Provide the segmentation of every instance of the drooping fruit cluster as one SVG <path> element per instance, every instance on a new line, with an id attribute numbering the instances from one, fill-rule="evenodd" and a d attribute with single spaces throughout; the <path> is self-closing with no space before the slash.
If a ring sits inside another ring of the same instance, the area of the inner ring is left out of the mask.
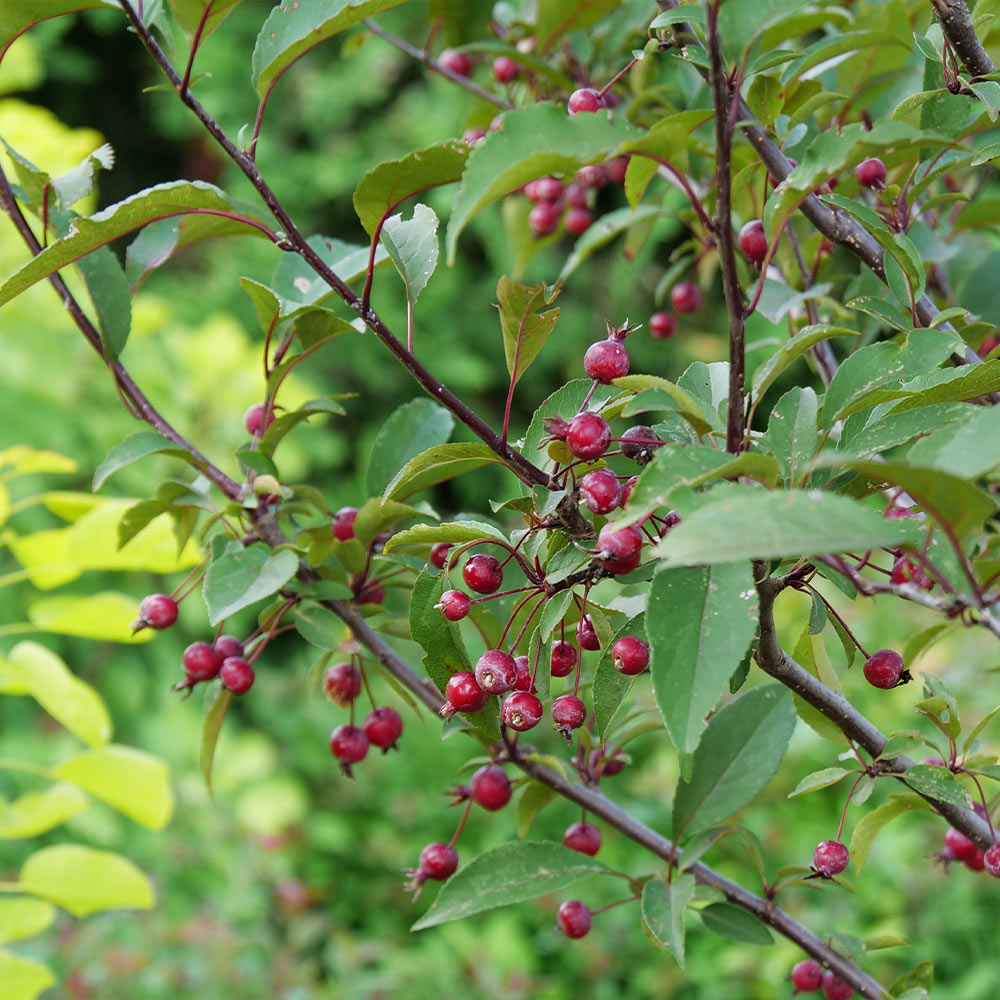
<path id="1" fill-rule="evenodd" d="M 543 176 L 525 185 L 524 193 L 533 204 L 528 220 L 531 232 L 537 238 L 556 234 L 561 224 L 571 236 L 580 236 L 589 229 L 594 219 L 594 203 L 597 191 L 609 185 L 622 185 L 629 159 L 620 157 L 601 164 L 591 164 L 580 167 L 572 177 Z"/>
<path id="2" fill-rule="evenodd" d="M 371 746 L 376 746 L 385 753 L 395 748 L 403 730 L 403 721 L 396 710 L 388 706 L 374 706 L 360 727 L 354 724 L 355 702 L 364 687 L 364 677 L 361 669 L 354 661 L 344 661 L 328 667 L 324 675 L 323 686 L 327 698 L 338 707 L 350 709 L 350 722 L 336 727 L 331 734 L 329 742 L 331 752 L 340 764 L 344 775 L 352 776 L 351 767 L 365 758 Z"/>

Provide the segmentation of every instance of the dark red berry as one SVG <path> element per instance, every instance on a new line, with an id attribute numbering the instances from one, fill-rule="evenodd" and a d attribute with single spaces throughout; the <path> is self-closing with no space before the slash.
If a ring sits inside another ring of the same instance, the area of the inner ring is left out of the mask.
<path id="1" fill-rule="evenodd" d="M 494 556 L 484 553 L 477 553 L 468 559 L 463 568 L 463 578 L 467 586 L 473 591 L 483 594 L 492 594 L 499 590 L 503 581 L 503 571 L 499 562 Z"/>
<path id="2" fill-rule="evenodd" d="M 566 694 L 555 699 L 551 706 L 551 714 L 557 728 L 568 737 L 571 730 L 581 727 L 586 718 L 586 709 L 584 703 L 577 696 L 570 694 Z"/>
<path id="3" fill-rule="evenodd" d="M 489 694 L 502 694 L 512 690 L 515 686 L 517 678 L 517 667 L 513 657 L 498 648 L 485 651 L 477 662 L 475 670 L 475 678 L 481 689 Z"/>
<path id="4" fill-rule="evenodd" d="M 884 190 L 887 173 L 884 163 L 878 158 L 870 158 L 861 162 L 855 169 L 856 180 L 861 187 L 879 190 Z"/>
<path id="5" fill-rule="evenodd" d="M 577 183 L 570 183 L 565 190 L 565 200 L 568 205 L 574 208 L 588 209 L 588 202 L 586 189 Z"/>
<path id="6" fill-rule="evenodd" d="M 502 768 L 494 764 L 489 764 L 476 771 L 469 784 L 469 797 L 479 805 L 490 811 L 499 810 L 509 802 L 512 792 L 510 780 Z"/>
<path id="7" fill-rule="evenodd" d="M 600 643 L 593 625 L 592 618 L 588 615 L 584 615 L 578 623 L 577 628 L 577 639 L 581 648 L 590 651 L 597 651 L 600 647 Z"/>
<path id="8" fill-rule="evenodd" d="M 246 411 L 243 418 L 243 422 L 245 429 L 249 434 L 254 435 L 266 430 L 273 422 L 275 418 L 273 410 L 267 415 L 266 427 L 264 422 L 265 412 L 265 405 L 262 403 L 257 403 L 249 407 Z"/>
<path id="9" fill-rule="evenodd" d="M 238 695 L 246 693 L 253 685 L 255 678 L 253 667 L 245 660 L 240 657 L 228 657 L 223 661 L 219 670 L 219 677 L 224 687 Z"/>
<path id="10" fill-rule="evenodd" d="M 324 677 L 324 690 L 328 698 L 334 703 L 342 707 L 347 707 L 358 697 L 362 688 L 362 677 L 359 668 L 350 662 L 342 662 L 329 667 L 326 671 Z"/>
<path id="11" fill-rule="evenodd" d="M 812 960 L 807 960 L 797 963 L 793 968 L 791 974 L 791 981 L 796 993 L 801 992 L 813 992 L 819 989 L 822 981 L 823 970 L 819 963 Z"/>
<path id="12" fill-rule="evenodd" d="M 597 544 L 597 556 L 603 568 L 612 574 L 624 574 L 636 569 L 640 562 L 643 537 L 640 529 L 635 525 L 620 527 L 613 522 L 604 525 L 598 535 Z"/>
<path id="13" fill-rule="evenodd" d="M 450 621 L 457 621 L 467 617 L 471 602 L 469 597 L 463 592 L 456 590 L 448 590 L 443 593 L 439 602 L 435 607 L 441 610 L 445 618 Z"/>
<path id="14" fill-rule="evenodd" d="M 841 873 L 847 868 L 849 860 L 849 852 L 846 846 L 838 841 L 823 841 L 815 849 L 813 857 L 813 867 L 817 872 L 825 877 L 831 877 Z"/>
<path id="15" fill-rule="evenodd" d="M 476 680 L 475 674 L 470 671 L 459 671 L 452 675 L 447 683 L 445 694 L 447 702 L 448 713 L 442 708 L 442 714 L 449 717 L 456 711 L 464 713 L 476 712 L 486 705 L 488 698 L 488 693 L 482 690 Z"/>
<path id="16" fill-rule="evenodd" d="M 176 622 L 178 615 L 178 606 L 175 600 L 167 594 L 157 593 L 146 596 L 141 602 L 139 608 L 139 618 L 132 628 L 150 627 L 157 630 L 165 629 L 171 626 Z"/>
<path id="17" fill-rule="evenodd" d="M 692 282 L 682 282 L 673 286 L 670 293 L 671 302 L 675 311 L 684 314 L 694 313 L 701 308 L 703 300 L 700 288 Z"/>
<path id="18" fill-rule="evenodd" d="M 597 514 L 606 514 L 615 509 L 621 503 L 621 486 L 616 475 L 608 469 L 599 469 L 588 472 L 580 479 L 579 488 L 582 502 L 588 509 Z"/>
<path id="19" fill-rule="evenodd" d="M 357 600 L 359 604 L 380 604 L 384 601 L 386 593 L 383 587 L 367 583 L 357 592 Z"/>
<path id="20" fill-rule="evenodd" d="M 655 339 L 667 340 L 676 332 L 676 319 L 673 313 L 665 311 L 658 311 L 651 316 L 648 323 L 651 336 Z"/>
<path id="21" fill-rule="evenodd" d="M 354 525 L 358 512 L 358 507 L 346 506 L 339 509 L 335 514 L 332 523 L 332 531 L 335 538 L 339 541 L 343 542 L 354 538 Z"/>
<path id="22" fill-rule="evenodd" d="M 541 719 L 543 712 L 543 706 L 540 700 L 529 692 L 516 690 L 508 695 L 504 700 L 501 706 L 501 717 L 504 724 L 509 728 L 519 732 L 529 730 L 535 727 Z"/>
<path id="23" fill-rule="evenodd" d="M 969 870 L 978 871 L 983 871 L 985 868 L 985 852 L 977 846 L 972 855 L 963 862 Z"/>
<path id="24" fill-rule="evenodd" d="M 881 689 L 892 689 L 909 678 L 902 659 L 898 653 L 889 649 L 883 649 L 878 651 L 866 660 L 863 669 L 864 675 L 870 684 Z"/>
<path id="25" fill-rule="evenodd" d="M 579 169 L 575 176 L 576 183 L 585 188 L 598 188 L 604 186 L 607 182 L 607 173 L 604 166 L 600 164 L 585 165 Z"/>
<path id="26" fill-rule="evenodd" d="M 621 435 L 621 451 L 624 456 L 644 465 L 651 461 L 655 450 L 663 442 L 649 425 L 636 425 L 629 428 Z"/>
<path id="27" fill-rule="evenodd" d="M 973 857 L 978 848 L 976 844 L 955 828 L 949 828 L 944 839 L 943 857 L 948 860 L 964 862 Z"/>
<path id="28" fill-rule="evenodd" d="M 995 878 L 1000 878 L 1000 843 L 994 843 L 991 847 L 986 850 L 984 854 L 984 866 L 988 874 Z"/>
<path id="29" fill-rule="evenodd" d="M 566 213 L 565 222 L 565 226 L 568 233 L 574 236 L 580 236 L 589 229 L 593 221 L 591 214 L 586 208 L 573 207 Z"/>
<path id="30" fill-rule="evenodd" d="M 565 846 L 575 851 L 591 856 L 596 855 L 601 847 L 602 837 L 599 829 L 595 826 L 586 822 L 576 822 L 566 829 L 562 841 Z"/>
<path id="31" fill-rule="evenodd" d="M 403 723 L 400 714 L 390 707 L 375 707 L 363 722 L 363 729 L 371 744 L 380 748 L 385 752 L 395 747 L 403 729 Z"/>
<path id="32" fill-rule="evenodd" d="M 761 220 L 751 220 L 744 225 L 739 232 L 738 241 L 740 250 L 753 265 L 759 267 L 767 257 L 768 243 Z"/>
<path id="33" fill-rule="evenodd" d="M 565 439 L 567 447 L 575 457 L 590 460 L 598 458 L 606 451 L 611 440 L 611 430 L 605 419 L 597 413 L 583 412 L 573 417 L 569 424 Z"/>
<path id="34" fill-rule="evenodd" d="M 592 921 L 591 912 L 585 903 L 577 900 L 571 900 L 563 903 L 559 908 L 557 915 L 557 921 L 560 931 L 571 939 L 578 939 L 584 937 L 590 930 Z"/>
<path id="35" fill-rule="evenodd" d="M 508 56 L 501 55 L 495 58 L 492 65 L 492 71 L 494 79 L 499 83 L 507 84 L 514 81 L 518 77 L 520 68 L 518 63 L 513 59 Z"/>
<path id="36" fill-rule="evenodd" d="M 534 694 L 536 691 L 536 687 L 532 680 L 531 673 L 531 667 L 527 656 L 523 655 L 515 657 L 515 663 L 517 667 L 517 680 L 515 686 L 515 690 L 524 691 Z"/>
<path id="37" fill-rule="evenodd" d="M 593 113 L 601 109 L 605 105 L 601 96 L 596 90 L 589 88 L 580 88 L 571 94 L 568 101 L 568 114 L 573 115 L 583 112 Z"/>
<path id="38" fill-rule="evenodd" d="M 615 641 L 612 647 L 613 664 L 617 670 L 626 675 L 636 675 L 641 673 L 647 668 L 649 661 L 649 645 L 637 637 L 631 636 L 623 636 Z"/>
<path id="39" fill-rule="evenodd" d="M 558 677 L 568 676 L 576 666 L 578 661 L 578 653 L 576 647 L 565 641 L 558 641 L 553 644 L 551 655 L 551 675 Z"/>
<path id="40" fill-rule="evenodd" d="M 911 582 L 921 589 L 930 591 L 934 582 L 923 572 L 906 556 L 900 556 L 895 559 L 891 572 L 891 581 L 895 586 Z"/>
<path id="41" fill-rule="evenodd" d="M 454 847 L 439 842 L 429 844 L 420 852 L 419 869 L 427 879 L 442 881 L 450 877 L 458 867 L 458 854 Z"/>
<path id="42" fill-rule="evenodd" d="M 352 725 L 340 725 L 332 733 L 330 739 L 330 746 L 331 752 L 341 764 L 342 769 L 346 775 L 351 776 L 351 765 L 364 759 L 369 749 L 369 738 L 363 729 Z"/>
<path id="43" fill-rule="evenodd" d="M 438 58 L 439 64 L 457 75 L 466 77 L 470 74 L 472 67 L 472 62 L 468 55 L 449 48 L 442 51 Z"/>
<path id="44" fill-rule="evenodd" d="M 184 671 L 190 681 L 195 683 L 210 680 L 218 675 L 224 659 L 219 654 L 208 642 L 196 642 L 191 644 L 185 649 L 182 662 Z"/>
<path id="45" fill-rule="evenodd" d="M 233 637 L 225 635 L 221 635 L 215 639 L 212 645 L 216 653 L 224 659 L 230 657 L 242 657 L 244 652 L 244 644 Z"/>
<path id="46" fill-rule="evenodd" d="M 440 542 L 432 546 L 429 557 L 430 564 L 439 569 L 443 569 L 447 563 L 448 557 L 448 553 L 451 547 L 451 543 Z"/>
<path id="47" fill-rule="evenodd" d="M 564 193 L 564 187 L 563 182 L 554 177 L 547 176 L 538 179 L 535 183 L 535 190 L 536 200 L 553 203 L 558 202 L 562 197 Z"/>
<path id="48" fill-rule="evenodd" d="M 831 970 L 827 970 L 823 975 L 822 980 L 822 989 L 825 997 L 829 1000 L 850 1000 L 854 995 L 854 989 L 848 984 L 839 979 Z"/>
<path id="49" fill-rule="evenodd" d="M 560 216 L 559 209 L 547 201 L 539 201 L 530 212 L 528 217 L 529 227 L 536 236 L 546 236 L 554 233 L 558 230 Z"/>
<path id="50" fill-rule="evenodd" d="M 625 347 L 618 341 L 611 338 L 591 344 L 584 355 L 584 368 L 587 376 L 603 384 L 609 384 L 613 379 L 622 377 L 628 374 L 630 363 L 629 357 Z"/>
<path id="51" fill-rule="evenodd" d="M 624 182 L 628 166 L 629 160 L 629 156 L 621 156 L 608 161 L 605 166 L 608 182 L 612 184 L 620 184 Z"/>
<path id="52" fill-rule="evenodd" d="M 995 350 L 1000 344 L 1000 331 L 989 334 L 985 337 L 981 343 L 978 352 L 981 358 L 985 358 Z"/>

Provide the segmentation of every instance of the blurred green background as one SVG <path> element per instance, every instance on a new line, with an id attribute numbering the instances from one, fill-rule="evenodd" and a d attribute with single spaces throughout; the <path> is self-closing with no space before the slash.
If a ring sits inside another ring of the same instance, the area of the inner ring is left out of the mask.
<path id="1" fill-rule="evenodd" d="M 111 1000 L 315 1000 L 393 998 L 743 997 L 760 1000 L 790 996 L 787 971 L 802 956 L 784 940 L 767 949 L 726 942 L 691 925 L 686 971 L 646 940 L 634 905 L 602 914 L 585 942 L 568 942 L 554 930 L 555 897 L 410 935 L 436 888 L 411 905 L 401 875 L 429 840 L 447 840 L 458 817 L 444 796 L 475 747 L 460 736 L 441 743 L 437 721 L 410 712 L 377 677 L 376 697 L 401 709 L 406 727 L 400 752 L 366 759 L 351 782 L 340 775 L 326 745 L 330 729 L 346 719 L 310 685 L 311 651 L 293 636 L 272 644 L 252 695 L 233 705 L 217 752 L 215 801 L 205 791 L 198 765 L 201 695 L 183 701 L 173 692 L 183 648 L 209 631 L 197 598 L 183 604 L 179 626 L 140 646 L 45 638 L 110 704 L 117 740 L 155 753 L 168 762 L 179 801 L 167 830 L 151 834 L 97 803 L 51 836 L 124 852 L 153 876 L 160 894 L 157 909 L 69 920 L 17 949 L 50 963 L 61 979 L 46 997 Z M 17 43 L 0 74 L 0 136 L 53 175 L 70 167 L 104 139 L 116 147 L 118 165 L 100 179 L 100 206 L 152 184 L 180 177 L 213 180 L 245 197 L 249 192 L 169 92 L 142 93 L 157 77 L 140 47 L 111 10 L 48 22 Z M 257 162 L 305 230 L 364 242 L 349 197 L 365 169 L 490 119 L 489 108 L 373 38 L 317 48 L 281 81 L 268 109 Z M 244 408 L 263 397 L 257 324 L 237 277 L 268 281 L 275 253 L 256 240 L 199 247 L 149 278 L 134 305 L 133 334 L 122 360 L 146 393 L 178 428 L 232 475 Z M 872 954 L 866 969 L 886 984 L 925 957 L 935 961 L 941 996 L 979 1000 L 995 997 L 996 883 L 959 867 L 948 875 L 934 859 L 946 828 L 927 813 L 897 820 L 878 840 L 854 893 L 793 889 L 780 903 L 819 934 L 899 934 L 915 945 Z M 73 456 L 76 474 L 23 477 L 10 485 L 14 501 L 47 489 L 88 490 L 92 472 L 110 447 L 135 430 L 104 371 L 45 285 L 38 285 L 0 313 L 1 449 L 20 442 Z M 498 275 L 513 272 L 509 233 L 499 209 L 482 215 L 463 239 L 458 267 L 439 269 L 417 308 L 416 345 L 447 385 L 498 426 L 507 386 L 493 293 Z M 321 393 L 356 393 L 345 418 L 298 428 L 283 445 L 282 476 L 319 487 L 331 508 L 362 501 L 367 452 L 385 416 L 418 391 L 371 337 L 341 338 L 288 386 L 290 403 Z M 684 238 L 681 223 L 667 217 L 629 261 L 614 242 L 573 275 L 561 298 L 558 330 L 518 389 L 511 429 L 517 437 L 541 399 L 579 371 L 582 351 L 611 321 L 646 321 L 670 250 Z M 764 842 L 771 876 L 780 865 L 807 863 L 816 842 L 834 836 L 846 787 L 790 801 L 786 796 L 809 771 L 836 764 L 833 748 L 800 724 L 781 773 L 742 819 Z M 270 4 L 248 0 L 204 45 L 198 95 L 232 136 L 254 115 L 247 54 Z M 996 646 L 980 632 L 961 631 L 934 647 L 914 667 L 945 678 L 975 721 L 1000 701 Z M 667 830 L 676 766 L 661 740 L 646 735 L 629 747 L 635 763 L 606 785 L 616 801 L 652 826 Z M 691 361 L 724 357 L 722 296 L 716 291 L 668 344 L 639 335 L 629 341 L 634 370 L 677 376 Z M 0 696 L 0 754 L 53 763 L 78 748 L 27 699 Z M 882 599 L 849 603 L 833 590 L 829 595 L 868 647 L 901 646 L 934 618 L 917 608 Z M 870 690 L 857 669 L 848 674 L 835 639 L 828 647 L 848 695 L 884 731 L 919 727 L 913 688 L 887 693 Z M 510 485 L 488 469 L 438 491 L 432 499 L 441 513 L 483 510 Z M 182 579 L 90 571 L 59 592 L 82 594 L 116 588 L 133 596 L 171 588 Z M 459 845 L 464 858 L 516 836 L 512 807 L 492 816 L 475 810 Z M 117 474 L 104 492 L 140 498 L 178 465 L 154 458 Z M 23 621 L 38 592 L 28 584 L 5 588 L 0 609 L 0 652 L 17 640 L 3 626 Z M 607 830 L 601 860 L 634 876 L 657 870 L 650 859 Z M 403 295 L 393 274 L 381 271 L 373 302 L 397 332 L 405 329 Z M 734 841 L 725 841 L 706 860 L 754 890 L 753 873 Z M 520 280 L 555 280 L 570 247 L 559 240 L 532 259 Z M 558 802 L 542 812 L 530 836 L 558 839 L 577 814 Z M 426 28 L 426 11 L 417 3 L 384 18 L 386 25 L 417 42 Z M 790 649 L 809 607 L 790 593 L 779 605 L 783 638 Z M 9 878 L 42 839 L 0 842 L 0 878 Z M 29 508 L 3 527 L 20 535 L 59 524 L 45 509 Z M 25 257 L 15 233 L 0 226 L 0 271 L 8 275 Z M 615 900 L 617 888 L 594 879 L 570 892 L 595 907 Z M 649 14 L 625 4 L 614 29 L 626 35 Z M 879 785 L 866 806 L 849 809 L 846 829 L 895 789 Z M 0 789 L 6 796 L 31 785 L 3 774 Z M 0 550 L 0 574 L 18 569 L 7 548 Z M 429 200 L 444 215 L 451 194 L 444 190 Z M 774 330 L 764 321 L 750 335 L 762 340 Z M 625 203 L 609 190 L 605 209 Z"/>

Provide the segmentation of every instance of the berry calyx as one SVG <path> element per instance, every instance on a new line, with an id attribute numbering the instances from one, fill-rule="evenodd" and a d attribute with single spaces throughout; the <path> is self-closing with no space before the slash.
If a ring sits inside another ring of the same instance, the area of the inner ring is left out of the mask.
<path id="1" fill-rule="evenodd" d="M 576 90 L 570 95 L 567 107 L 570 116 L 583 112 L 588 113 L 598 112 L 604 106 L 604 102 L 599 92 L 591 88 L 581 88 Z"/>
<path id="2" fill-rule="evenodd" d="M 519 732 L 530 730 L 538 724 L 543 714 L 543 705 L 537 697 L 525 691 L 516 690 L 505 698 L 501 706 L 501 718 L 504 724 L 509 728 Z"/>
<path id="3" fill-rule="evenodd" d="M 504 807 L 510 800 L 512 793 L 511 782 L 507 775 L 502 768 L 494 764 L 489 764 L 481 768 L 474 773 L 468 787 L 468 797 L 482 807 L 490 811 L 496 811 Z"/>
<path id="4" fill-rule="evenodd" d="M 567 847 L 575 851 L 591 856 L 596 855 L 601 847 L 602 837 L 599 829 L 595 826 L 584 821 L 574 823 L 565 831 L 562 842 Z"/>
<path id="5" fill-rule="evenodd" d="M 557 729 L 565 736 L 569 738 L 571 731 L 580 727 L 586 719 L 586 708 L 581 699 L 571 694 L 566 694 L 555 699 L 551 706 L 551 713 Z"/>
<path id="6" fill-rule="evenodd" d="M 450 718 L 456 711 L 464 713 L 476 712 L 485 706 L 489 694 L 481 689 L 473 672 L 469 671 L 459 671 L 452 675 L 447 682 L 445 693 L 446 703 L 441 710 L 441 714 L 446 718 Z"/>
<path id="7" fill-rule="evenodd" d="M 673 286 L 670 293 L 671 302 L 675 311 L 684 314 L 694 313 L 702 307 L 703 299 L 700 288 L 692 282 L 681 282 Z"/>
<path id="8" fill-rule="evenodd" d="M 451 547 L 451 543 L 442 542 L 434 544 L 430 550 L 429 563 L 438 569 L 443 569 L 448 561 L 448 553 Z"/>
<path id="9" fill-rule="evenodd" d="M 352 725 L 340 725 L 332 733 L 330 739 L 330 746 L 331 752 L 338 760 L 345 775 L 352 776 L 351 766 L 365 758 L 369 748 L 369 738 L 363 729 Z"/>
<path id="10" fill-rule="evenodd" d="M 448 621 L 459 621 L 467 616 L 471 603 L 470 598 L 464 592 L 456 590 L 449 590 L 442 593 L 439 603 L 434 606 L 440 610 Z"/>
<path id="11" fill-rule="evenodd" d="M 537 237 L 552 235 L 558 230 L 560 216 L 559 209 L 549 202 L 540 200 L 530 211 L 528 219 L 529 226 L 533 234 Z"/>
<path id="12" fill-rule="evenodd" d="M 139 618 L 132 625 L 133 633 L 145 627 L 150 627 L 156 630 L 166 629 L 176 622 L 178 615 L 178 606 L 176 602 L 171 596 L 161 593 L 147 595 L 139 604 Z"/>
<path id="13" fill-rule="evenodd" d="M 612 522 L 603 526 L 597 537 L 597 556 L 603 568 L 611 574 L 622 574 L 630 572 L 637 568 L 640 562 L 643 537 L 640 529 L 635 525 L 620 527 Z"/>
<path id="14" fill-rule="evenodd" d="M 510 57 L 501 55 L 495 58 L 492 65 L 492 73 L 495 80 L 499 83 L 507 84 L 514 81 L 518 77 L 520 68 L 518 63 Z"/>
<path id="15" fill-rule="evenodd" d="M 468 77 L 472 69 L 472 60 L 465 54 L 449 48 L 442 51 L 438 57 L 438 61 L 441 66 L 460 76 Z"/>
<path id="16" fill-rule="evenodd" d="M 840 874 L 847 868 L 849 860 L 849 852 L 847 847 L 838 841 L 823 841 L 815 849 L 813 857 L 813 868 L 820 875 L 827 878 Z"/>
<path id="17" fill-rule="evenodd" d="M 550 662 L 551 674 L 556 677 L 568 676 L 576 666 L 578 661 L 578 653 L 576 647 L 565 641 L 558 641 L 553 644 Z"/>
<path id="18" fill-rule="evenodd" d="M 858 183 L 861 187 L 878 190 L 884 190 L 887 173 L 884 163 L 878 158 L 870 158 L 861 162 L 855 169 L 855 176 Z"/>
<path id="19" fill-rule="evenodd" d="M 600 414 L 589 412 L 578 413 L 569 423 L 565 439 L 569 451 L 577 458 L 588 460 L 596 459 L 606 451 L 611 440 L 611 431 L 607 422 Z"/>
<path id="20" fill-rule="evenodd" d="M 332 523 L 332 533 L 337 540 L 343 542 L 354 538 L 354 525 L 358 512 L 358 507 L 346 506 L 339 509 L 334 515 Z"/>
<path id="21" fill-rule="evenodd" d="M 634 636 L 623 636 L 616 640 L 612 646 L 612 657 L 614 666 L 619 672 L 630 676 L 642 673 L 648 666 L 650 653 L 648 644 Z"/>
<path id="22" fill-rule="evenodd" d="M 742 227 L 738 236 L 738 244 L 741 251 L 750 263 L 757 267 L 761 265 L 767 256 L 768 244 L 763 225 L 760 220 L 751 220 Z"/>
<path id="23" fill-rule="evenodd" d="M 403 729 L 403 723 L 400 714 L 390 707 L 385 706 L 374 708 L 364 721 L 363 726 L 364 731 L 370 743 L 386 752 L 390 749 L 394 749 Z"/>
<path id="24" fill-rule="evenodd" d="M 630 359 L 625 347 L 618 341 L 614 339 L 608 339 L 591 344 L 584 355 L 584 368 L 587 376 L 603 384 L 610 384 L 612 380 L 627 375 L 630 367 Z"/>
<path id="25" fill-rule="evenodd" d="M 651 427 L 647 425 L 634 425 L 625 431 L 620 440 L 622 454 L 642 465 L 648 464 L 652 460 L 655 450 L 659 446 L 658 442 L 662 443 Z"/>
<path id="26" fill-rule="evenodd" d="M 350 662 L 343 662 L 329 667 L 326 671 L 324 677 L 324 691 L 329 700 L 341 707 L 347 707 L 358 697 L 362 688 L 362 677 L 359 668 Z"/>
<path id="27" fill-rule="evenodd" d="M 814 992 L 820 988 L 824 969 L 818 963 L 812 960 L 806 960 L 798 962 L 793 968 L 790 976 L 795 993 L 804 992 Z"/>
<path id="28" fill-rule="evenodd" d="M 492 594 L 499 590 L 503 582 L 503 571 L 499 562 L 494 556 L 484 553 L 477 553 L 468 559 L 463 568 L 463 578 L 467 586 L 476 593 L 485 594 Z"/>
<path id="29" fill-rule="evenodd" d="M 209 643 L 200 641 L 191 644 L 185 649 L 182 660 L 183 668 L 190 683 L 196 683 L 210 680 L 218 675 L 224 659 L 219 654 Z"/>
<path id="30" fill-rule="evenodd" d="M 651 316 L 648 322 L 649 331 L 654 339 L 665 340 L 670 338 L 676 332 L 676 318 L 673 313 L 665 311 L 658 311 Z"/>
<path id="31" fill-rule="evenodd" d="M 244 653 L 244 644 L 233 637 L 225 635 L 221 635 L 214 640 L 212 647 L 219 656 L 223 659 L 230 657 L 242 657 Z"/>
<path id="32" fill-rule="evenodd" d="M 580 479 L 579 487 L 582 503 L 595 514 L 607 514 L 619 506 L 621 499 L 621 486 L 616 475 L 608 469 L 599 469 L 588 472 Z"/>
<path id="33" fill-rule="evenodd" d="M 593 625 L 592 618 L 588 615 L 584 615 L 577 624 L 577 639 L 581 648 L 590 651 L 595 651 L 600 649 L 600 642 Z"/>
<path id="34" fill-rule="evenodd" d="M 240 657 L 227 657 L 222 663 L 219 672 L 219 677 L 224 687 L 238 695 L 246 693 L 253 685 L 255 678 L 255 673 L 252 666 Z"/>
<path id="35" fill-rule="evenodd" d="M 823 975 L 822 980 L 822 989 L 825 997 L 829 1000 L 850 1000 L 854 995 L 854 990 L 851 986 L 840 979 L 830 970 L 827 970 Z"/>
<path id="36" fill-rule="evenodd" d="M 267 420 L 265 426 L 265 404 L 261 403 L 257 403 L 250 406 L 245 412 L 243 418 L 243 425 L 248 434 L 255 435 L 267 430 L 273 422 L 275 418 L 273 410 L 267 415 Z"/>
<path id="37" fill-rule="evenodd" d="M 565 225 L 567 232 L 574 236 L 580 236 L 589 229 L 593 221 L 593 219 L 588 209 L 579 207 L 572 207 L 566 214 L 565 221 Z"/>
<path id="38" fill-rule="evenodd" d="M 864 676 L 874 687 L 887 690 L 895 687 L 910 680 L 911 678 L 900 655 L 891 649 L 883 649 L 878 651 L 866 660 L 863 668 Z"/>
<path id="39" fill-rule="evenodd" d="M 984 854 L 984 866 L 988 874 L 995 878 L 1000 878 L 1000 843 L 994 843 L 991 847 L 986 850 Z"/>
<path id="40" fill-rule="evenodd" d="M 491 649 L 482 654 L 477 662 L 475 670 L 475 678 L 481 689 L 488 694 L 503 694 L 513 689 L 517 679 L 517 667 L 513 657 L 499 649 Z"/>
<path id="41" fill-rule="evenodd" d="M 590 931 L 592 920 L 591 912 L 586 904 L 577 900 L 571 900 L 563 903 L 559 908 L 557 915 L 557 924 L 561 932 L 569 938 L 575 939 L 583 938 Z"/>

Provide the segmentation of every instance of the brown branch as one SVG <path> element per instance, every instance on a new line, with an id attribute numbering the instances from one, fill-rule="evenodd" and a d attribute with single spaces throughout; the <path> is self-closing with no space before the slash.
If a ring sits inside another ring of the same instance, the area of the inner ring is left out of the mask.
<path id="1" fill-rule="evenodd" d="M 996 66 L 975 33 L 971 14 L 964 0 L 929 0 L 945 37 L 973 77 L 982 77 L 996 72 Z"/>

